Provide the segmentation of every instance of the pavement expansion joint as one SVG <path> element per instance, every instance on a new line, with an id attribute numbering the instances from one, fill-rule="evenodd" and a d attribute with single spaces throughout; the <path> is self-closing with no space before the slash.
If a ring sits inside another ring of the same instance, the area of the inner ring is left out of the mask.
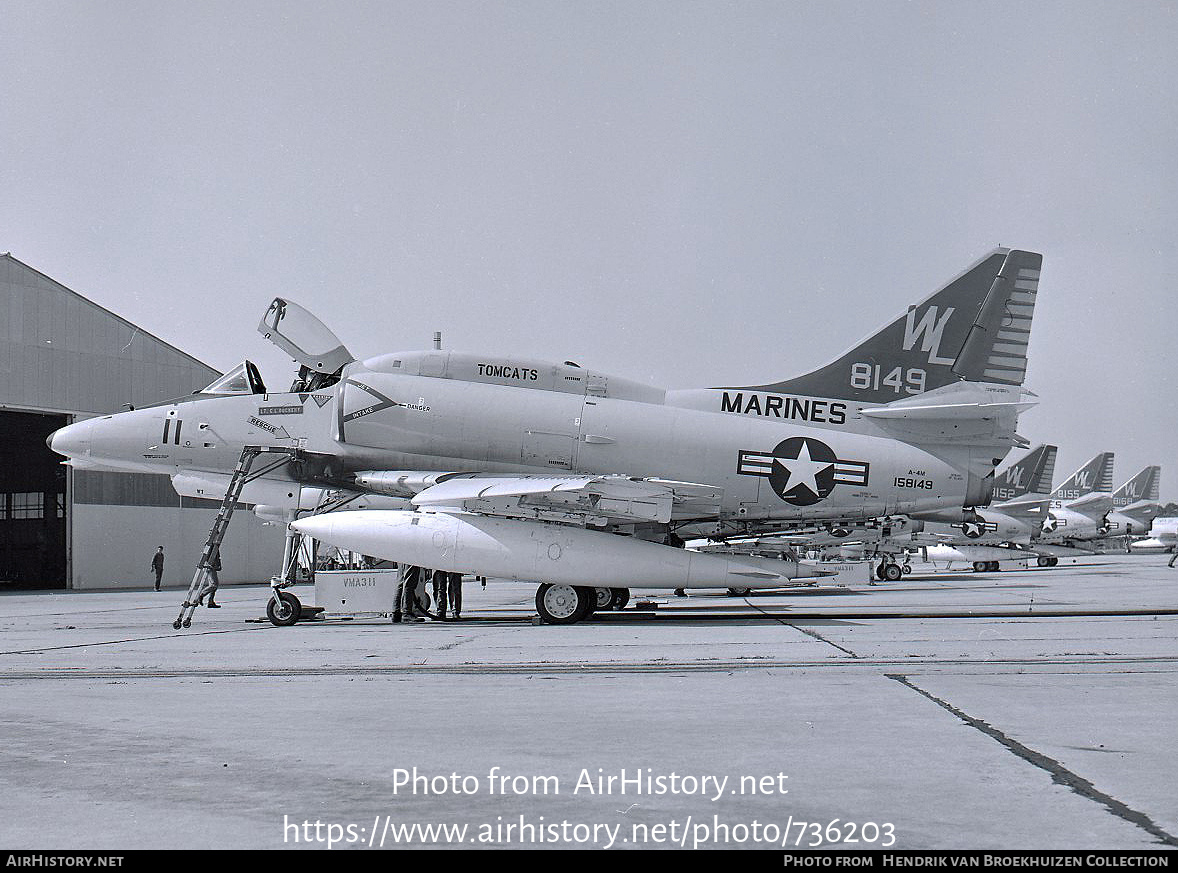
<path id="1" fill-rule="evenodd" d="M 1062 763 L 1020 743 L 983 720 L 971 716 L 946 701 L 919 687 L 904 674 L 884 674 L 890 679 L 910 688 L 952 714 L 973 728 L 995 740 L 1017 756 L 1050 774 L 1054 782 L 1068 788 L 1077 794 L 1105 806 L 1112 814 L 1146 831 L 1164 845 L 1178 847 L 1178 838 L 1164 830 L 1145 814 L 1131 808 L 1121 801 L 1101 791 L 1091 782 L 1065 767 Z"/>

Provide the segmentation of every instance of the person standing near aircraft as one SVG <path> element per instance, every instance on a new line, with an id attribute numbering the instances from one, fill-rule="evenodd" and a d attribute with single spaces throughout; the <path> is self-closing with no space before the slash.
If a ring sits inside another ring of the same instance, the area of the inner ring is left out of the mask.
<path id="1" fill-rule="evenodd" d="M 452 618 L 456 620 L 460 619 L 462 600 L 462 581 L 463 577 L 461 573 L 452 572 L 442 574 L 446 580 L 446 590 L 445 599 L 439 601 L 439 616 L 445 619 L 445 606 L 448 599 Z"/>
<path id="2" fill-rule="evenodd" d="M 421 622 L 425 620 L 421 613 L 421 596 L 424 592 L 424 572 L 422 567 L 407 565 L 403 572 L 402 594 L 400 611 L 405 622 Z"/>
<path id="3" fill-rule="evenodd" d="M 430 571 L 432 582 L 434 603 L 437 604 L 435 608 L 439 618 L 444 619 L 446 614 L 448 587 L 448 574 L 444 571 L 438 570 Z"/>
<path id="4" fill-rule="evenodd" d="M 1168 563 L 1168 567 L 1173 568 L 1175 563 L 1175 559 L 1178 558 L 1178 546 L 1175 546 L 1172 550 L 1170 559 Z"/>
<path id="5" fill-rule="evenodd" d="M 208 569 L 208 575 L 211 585 L 206 593 L 208 597 L 207 608 L 220 608 L 220 605 L 215 603 L 215 593 L 219 586 L 219 578 L 218 574 L 222 567 L 218 549 L 212 556 L 210 562 Z M 202 594 L 199 601 L 202 601 L 206 595 Z"/>
<path id="6" fill-rule="evenodd" d="M 155 574 L 155 590 L 160 592 L 164 563 L 164 548 L 161 544 L 152 559 L 151 567 Z"/>

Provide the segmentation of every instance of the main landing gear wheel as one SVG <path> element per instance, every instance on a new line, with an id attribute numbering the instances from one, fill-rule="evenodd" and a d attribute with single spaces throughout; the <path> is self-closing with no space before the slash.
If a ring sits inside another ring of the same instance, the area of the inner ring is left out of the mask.
<path id="1" fill-rule="evenodd" d="M 267 616 L 274 626 L 292 626 L 298 621 L 301 614 L 301 604 L 296 596 L 284 591 L 275 591 L 276 596 L 267 603 Z"/>
<path id="2" fill-rule="evenodd" d="M 992 572 L 997 572 L 1000 570 L 999 561 L 993 561 L 989 563 L 988 569 Z"/>
<path id="3" fill-rule="evenodd" d="M 973 568 L 974 572 L 980 573 L 988 571 L 988 562 L 978 561 L 973 562 Z"/>
<path id="4" fill-rule="evenodd" d="M 598 587 L 594 589 L 596 594 L 595 611 L 607 610 L 612 609 L 613 595 L 613 589 Z"/>
<path id="5" fill-rule="evenodd" d="M 547 624 L 564 625 L 573 624 L 580 621 L 591 614 L 597 602 L 597 592 L 595 588 L 545 583 L 538 587 L 535 600 L 537 610 L 543 622 Z"/>
<path id="6" fill-rule="evenodd" d="M 614 588 L 609 590 L 611 591 L 612 597 L 610 609 L 617 611 L 623 610 L 630 600 L 630 593 L 628 588 Z"/>
<path id="7" fill-rule="evenodd" d="M 902 569 L 898 564 L 888 563 L 884 569 L 884 580 L 894 582 L 900 580 L 902 576 Z"/>
<path id="8" fill-rule="evenodd" d="M 752 589 L 746 588 L 728 588 L 726 593 L 730 596 L 737 597 L 746 597 L 750 595 Z"/>
<path id="9" fill-rule="evenodd" d="M 1050 566 L 1050 559 L 1048 556 L 1044 556 L 1040 555 L 1042 556 L 1038 556 L 1036 562 L 1038 567 L 1043 567 Z"/>
<path id="10" fill-rule="evenodd" d="M 1048 566 L 1054 567 L 1058 565 L 1059 559 L 1057 556 L 1050 556 Z"/>

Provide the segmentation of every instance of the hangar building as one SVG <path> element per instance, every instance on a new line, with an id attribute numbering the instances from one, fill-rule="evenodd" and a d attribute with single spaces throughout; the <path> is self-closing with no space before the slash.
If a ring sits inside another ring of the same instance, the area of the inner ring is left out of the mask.
<path id="1" fill-rule="evenodd" d="M 178 497 L 166 475 L 71 469 L 45 445 L 47 435 L 73 421 L 120 411 L 127 402 L 137 407 L 190 394 L 213 382 L 222 374 L 7 254 L 0 254 L 0 591 L 16 588 L 100 588 L 141 587 L 155 583 L 149 564 L 157 546 L 165 546 L 165 585 L 187 587 L 215 514 L 217 502 Z M 222 582 L 266 581 L 281 561 L 283 532 L 280 525 L 265 525 L 250 512 L 236 513 L 222 549 Z"/>

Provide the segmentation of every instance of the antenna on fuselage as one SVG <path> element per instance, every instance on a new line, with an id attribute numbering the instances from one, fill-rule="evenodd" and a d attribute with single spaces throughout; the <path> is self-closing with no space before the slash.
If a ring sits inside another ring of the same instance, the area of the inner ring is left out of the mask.
<path id="1" fill-rule="evenodd" d="M 436 350 L 442 350 L 442 335 L 440 331 L 435 331 L 433 336 L 434 348 Z"/>

